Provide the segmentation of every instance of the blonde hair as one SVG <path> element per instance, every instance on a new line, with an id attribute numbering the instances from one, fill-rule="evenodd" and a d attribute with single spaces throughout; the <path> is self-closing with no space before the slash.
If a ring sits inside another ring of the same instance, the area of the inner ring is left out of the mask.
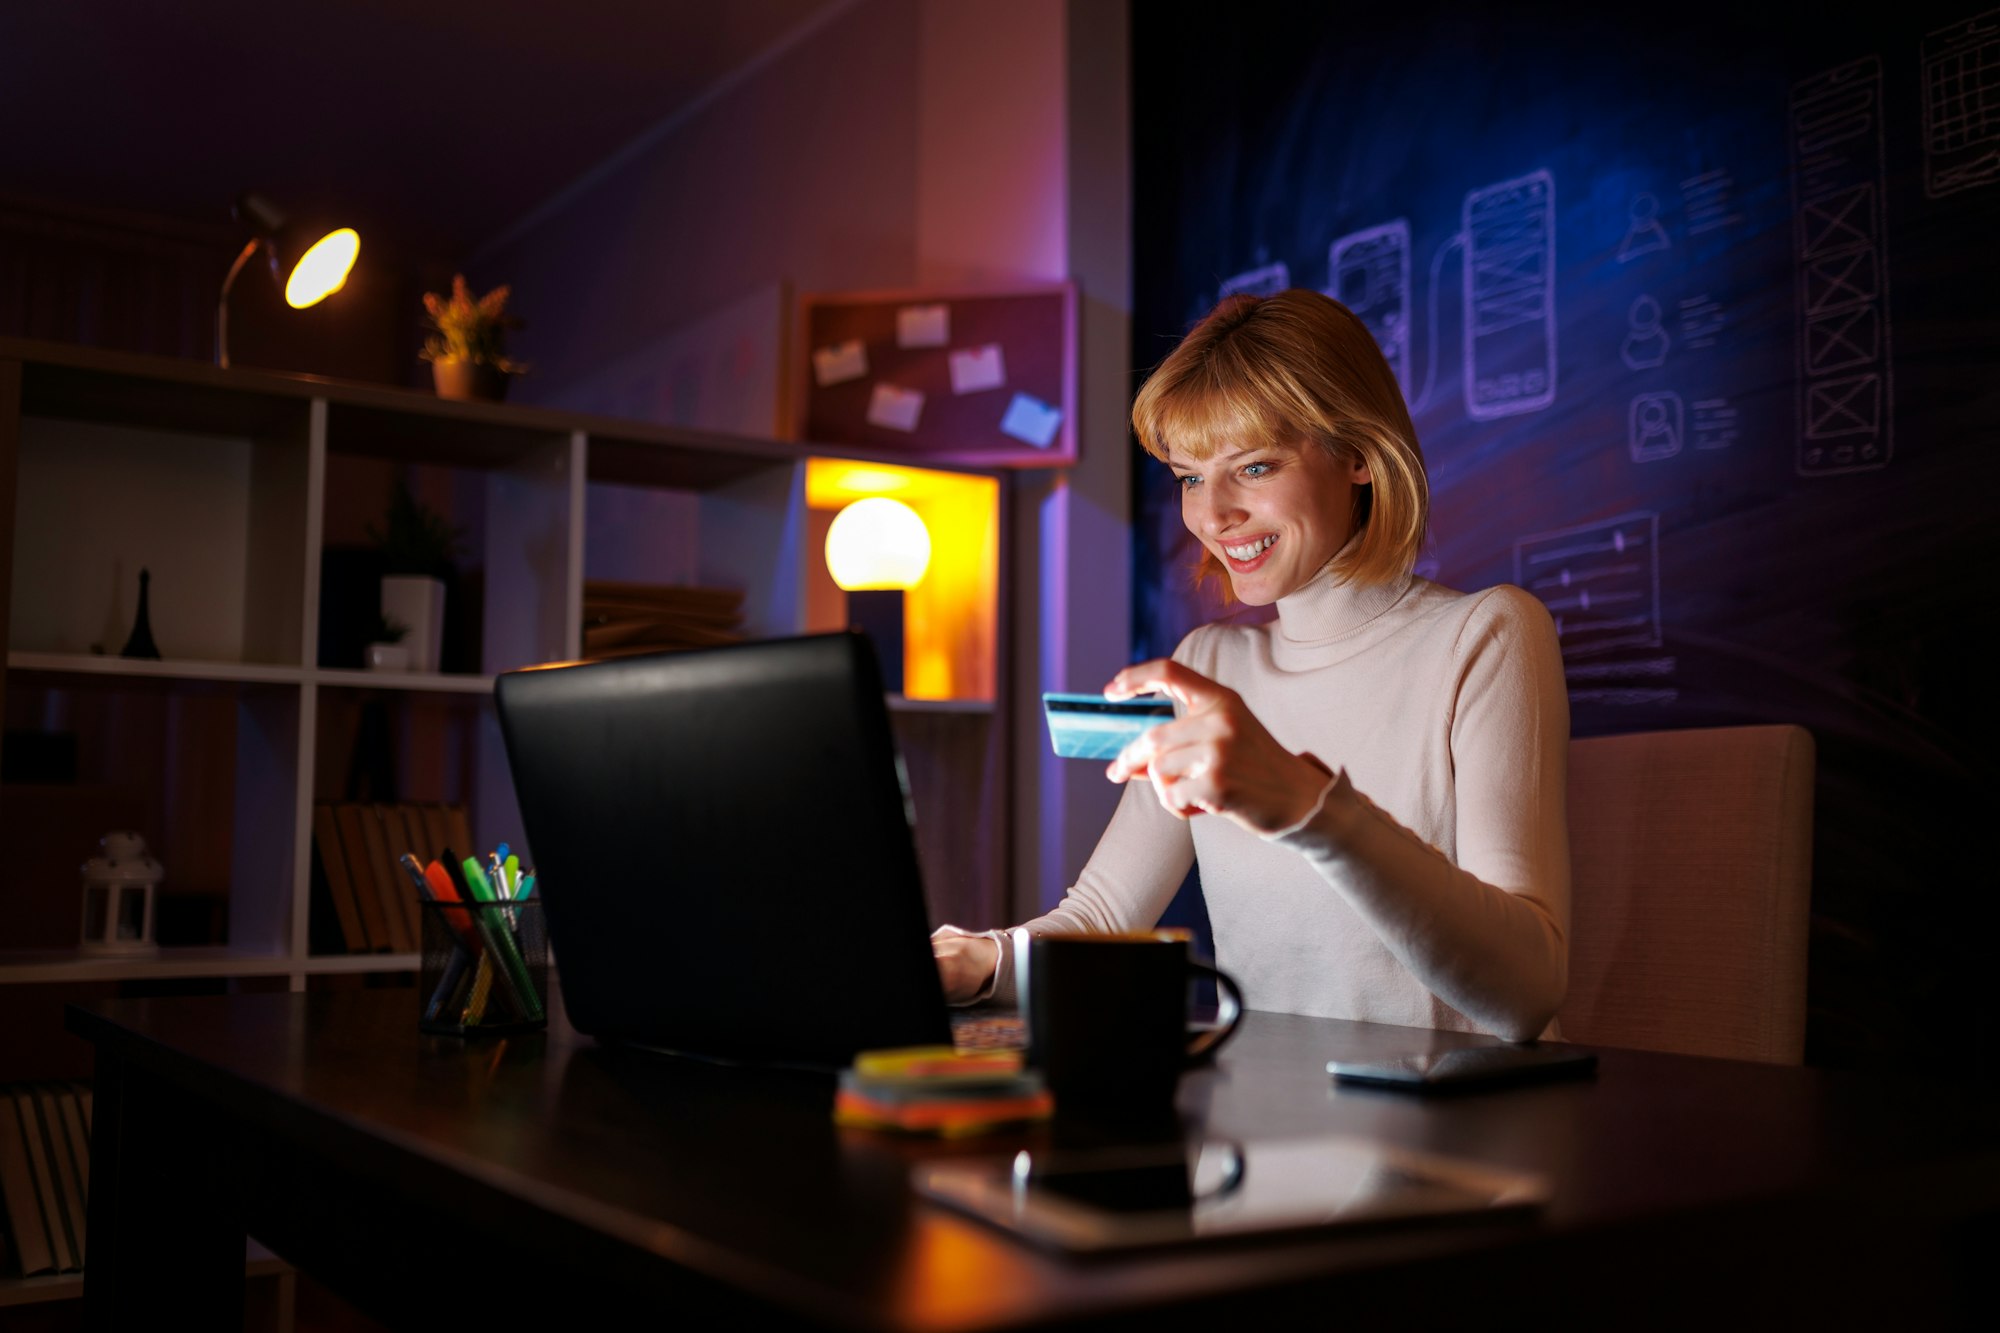
<path id="1" fill-rule="evenodd" d="M 1372 484 L 1356 487 L 1353 518 L 1359 537 L 1329 567 L 1338 578 L 1363 585 L 1396 581 L 1411 572 L 1426 534 L 1429 485 L 1417 436 L 1395 378 L 1368 328 L 1342 304 L 1313 290 L 1290 289 L 1269 297 L 1229 296 L 1193 328 L 1145 382 L 1134 402 L 1131 421 L 1140 443 L 1150 455 L 1165 462 L 1171 449 L 1190 461 L 1203 461 L 1219 451 L 1318 444 L 1343 463 L 1364 462 Z M 1224 575 L 1219 562 L 1205 548 L 1196 581 Z"/>

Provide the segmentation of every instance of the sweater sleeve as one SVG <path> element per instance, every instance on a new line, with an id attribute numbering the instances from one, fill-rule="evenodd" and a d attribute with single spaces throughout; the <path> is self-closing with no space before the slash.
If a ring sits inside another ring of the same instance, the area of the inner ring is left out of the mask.
<path id="1" fill-rule="evenodd" d="M 1334 774 L 1312 814 L 1269 838 L 1300 853 L 1367 920 L 1390 951 L 1432 992 L 1486 1030 L 1511 1040 L 1530 1040 L 1545 1030 L 1566 992 L 1570 884 L 1566 822 L 1567 696 L 1554 626 L 1542 604 L 1517 588 L 1501 587 L 1486 594 L 1468 618 L 1454 649 L 1455 691 L 1451 705 L 1450 741 L 1456 809 L 1456 864 L 1356 791 L 1344 771 Z"/>
<path id="2" fill-rule="evenodd" d="M 1128 783 L 1110 822 L 1078 878 L 1055 909 L 1023 924 L 1031 934 L 1113 933 L 1151 929 L 1167 909 L 1195 860 L 1189 824 L 1166 813 L 1147 782 Z M 1001 1003 L 1016 1003 L 1011 937 L 1005 932 L 992 933 L 1001 950 L 990 998 Z"/>

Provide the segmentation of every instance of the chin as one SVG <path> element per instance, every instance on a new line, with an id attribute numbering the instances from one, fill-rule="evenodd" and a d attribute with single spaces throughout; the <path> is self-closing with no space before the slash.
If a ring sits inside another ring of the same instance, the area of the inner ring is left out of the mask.
<path id="1" fill-rule="evenodd" d="M 1283 594 L 1272 591 L 1267 584 L 1246 588 L 1232 581 L 1231 586 L 1231 594 L 1234 601 L 1240 606 L 1262 607 L 1275 603 Z"/>

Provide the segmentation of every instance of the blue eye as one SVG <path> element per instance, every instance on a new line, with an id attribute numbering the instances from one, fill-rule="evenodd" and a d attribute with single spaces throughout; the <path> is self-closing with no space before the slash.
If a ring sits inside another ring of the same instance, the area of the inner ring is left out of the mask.
<path id="1" fill-rule="evenodd" d="M 1250 477 L 1259 477 L 1265 475 L 1275 466 L 1270 462 L 1256 462 L 1246 465 L 1242 470 L 1243 475 Z"/>
<path id="2" fill-rule="evenodd" d="M 1175 478 L 1181 490 L 1185 491 L 1200 483 L 1201 479 L 1198 474 L 1185 474 Z"/>

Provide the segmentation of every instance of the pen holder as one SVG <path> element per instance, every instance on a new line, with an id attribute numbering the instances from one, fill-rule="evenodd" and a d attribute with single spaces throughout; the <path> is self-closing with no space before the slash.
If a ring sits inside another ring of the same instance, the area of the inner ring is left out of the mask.
<path id="1" fill-rule="evenodd" d="M 540 900 L 460 903 L 423 901 L 421 907 L 420 1031 L 442 1035 L 465 1036 L 539 1030 L 547 1025 L 548 946 Z"/>

